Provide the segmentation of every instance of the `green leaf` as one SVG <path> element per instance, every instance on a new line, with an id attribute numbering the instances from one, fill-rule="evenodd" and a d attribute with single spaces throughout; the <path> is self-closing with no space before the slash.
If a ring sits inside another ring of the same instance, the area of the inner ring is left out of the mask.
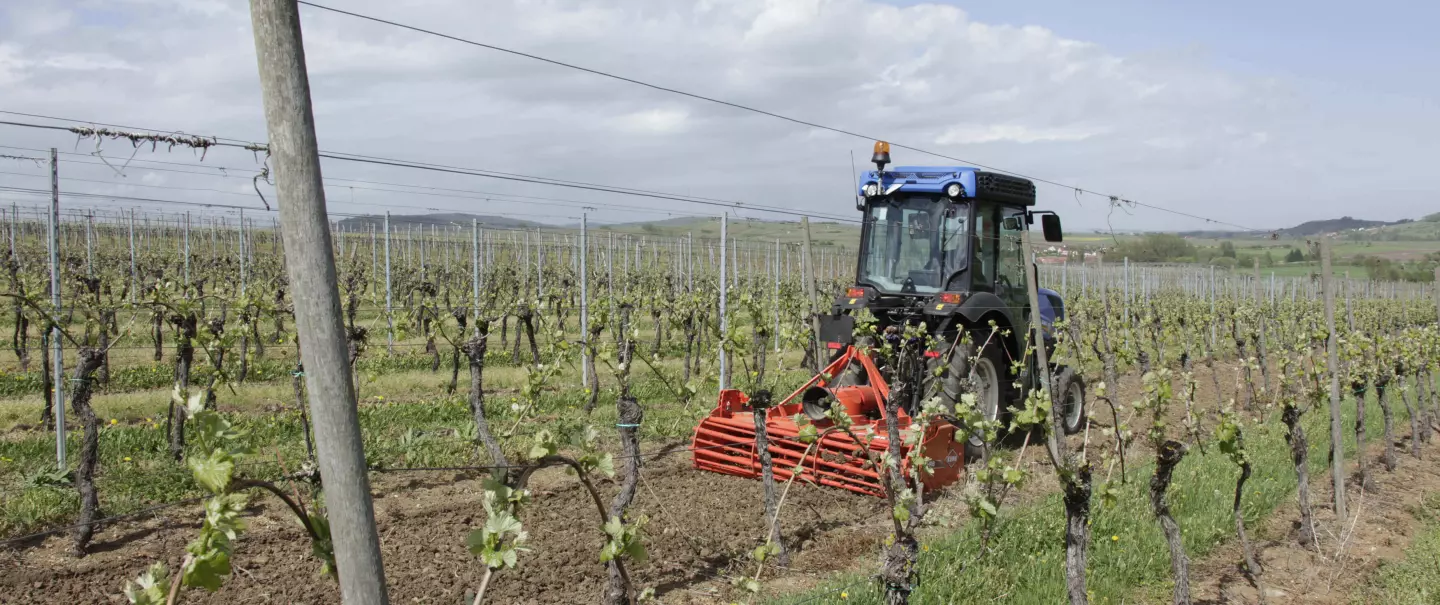
<path id="1" fill-rule="evenodd" d="M 529 458 L 534 459 L 538 459 L 554 455 L 558 452 L 558 445 L 555 440 L 554 435 L 547 430 L 543 429 L 536 434 L 536 440 L 529 452 Z"/>
<path id="2" fill-rule="evenodd" d="M 614 540 L 618 540 L 623 539 L 625 532 L 625 526 L 622 520 L 616 516 L 612 516 L 606 522 L 601 529 Z"/>
<path id="3" fill-rule="evenodd" d="M 215 550 L 204 554 L 195 556 L 190 565 L 184 569 L 182 576 L 182 582 L 184 586 L 203 588 L 211 593 L 218 590 L 227 576 L 231 573 L 231 567 L 229 553 L 221 550 Z"/>
<path id="4" fill-rule="evenodd" d="M 978 503 L 979 508 L 987 515 L 991 518 L 998 516 L 998 510 L 993 502 L 987 498 L 981 498 Z"/>
<path id="5" fill-rule="evenodd" d="M 473 554 L 480 556 L 494 548 L 491 539 L 491 535 L 486 529 L 474 529 L 467 534 L 465 542 L 467 549 Z"/>
<path id="6" fill-rule="evenodd" d="M 514 568 L 518 561 L 518 549 L 514 548 L 509 548 L 502 551 L 500 561 L 504 568 Z"/>
<path id="7" fill-rule="evenodd" d="M 485 530 L 497 536 L 503 537 L 509 534 L 519 534 L 523 528 L 520 521 L 508 513 L 502 511 L 491 516 L 487 521 L 485 526 Z"/>
<path id="8" fill-rule="evenodd" d="M 902 524 L 907 522 L 911 516 L 909 508 L 903 504 L 897 503 L 892 512 L 894 519 Z"/>
<path id="9" fill-rule="evenodd" d="M 164 605 L 170 589 L 170 581 L 167 567 L 163 563 L 157 562 L 152 565 L 133 581 L 127 581 L 124 591 L 127 600 L 133 605 Z"/>
<path id="10" fill-rule="evenodd" d="M 192 416 L 196 415 L 205 410 L 205 403 L 208 398 L 209 389 L 201 389 L 190 395 L 186 403 L 187 412 Z"/>
<path id="11" fill-rule="evenodd" d="M 613 478 L 615 475 L 614 459 L 612 454 L 607 453 L 595 460 L 595 469 L 607 477 Z"/>
<path id="12" fill-rule="evenodd" d="M 1025 476 L 1025 472 L 1021 469 L 1015 468 L 1006 468 L 1003 474 L 1003 481 L 1009 485 L 1017 485 L 1022 482 Z"/>
<path id="13" fill-rule="evenodd" d="M 328 520 L 324 515 L 313 511 L 309 516 L 311 527 L 318 533 L 318 538 L 312 538 L 312 555 L 321 561 L 320 575 L 325 576 L 333 574 L 335 569 L 335 558 Z"/>
<path id="14" fill-rule="evenodd" d="M 635 565 L 644 565 L 648 560 L 648 554 L 642 542 L 638 539 L 638 535 L 633 535 L 625 548 L 625 554 Z"/>
<path id="15" fill-rule="evenodd" d="M 230 455 L 220 450 L 215 450 L 205 457 L 190 456 L 187 462 L 197 483 L 212 493 L 221 494 L 225 492 L 233 476 L 234 462 Z"/>

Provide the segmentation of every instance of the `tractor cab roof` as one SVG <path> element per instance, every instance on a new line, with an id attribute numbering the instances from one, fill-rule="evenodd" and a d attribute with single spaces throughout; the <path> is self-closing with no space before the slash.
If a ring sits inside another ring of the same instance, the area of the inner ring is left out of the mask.
<path id="1" fill-rule="evenodd" d="M 898 166 L 882 172 L 872 170 L 861 174 L 858 192 L 866 198 L 897 193 L 911 193 L 945 195 L 952 184 L 960 185 L 959 194 L 955 199 L 970 198 L 1027 206 L 1035 205 L 1035 188 L 1033 182 L 1027 179 L 961 166 Z M 867 185 L 878 184 L 878 188 L 867 189 Z"/>

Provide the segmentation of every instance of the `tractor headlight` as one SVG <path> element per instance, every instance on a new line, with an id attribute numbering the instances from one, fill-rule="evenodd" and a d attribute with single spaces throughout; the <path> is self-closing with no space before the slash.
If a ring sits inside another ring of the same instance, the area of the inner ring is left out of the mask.
<path id="1" fill-rule="evenodd" d="M 951 198 L 959 198 L 963 196 L 964 192 L 964 187 L 959 183 L 953 182 L 945 187 L 945 194 Z"/>
<path id="2" fill-rule="evenodd" d="M 879 195 L 880 191 L 880 187 L 878 183 L 871 182 L 873 183 L 867 183 L 863 189 L 865 197 L 874 197 Z"/>

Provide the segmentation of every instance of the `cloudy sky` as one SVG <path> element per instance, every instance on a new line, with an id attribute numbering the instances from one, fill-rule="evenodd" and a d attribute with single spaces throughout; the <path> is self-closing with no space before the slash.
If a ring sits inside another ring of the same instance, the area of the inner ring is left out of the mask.
<path id="1" fill-rule="evenodd" d="M 1207 2 L 984 0 L 930 3 L 853 0 L 484 0 L 327 0 L 334 6 L 735 102 L 1092 190 L 1262 229 L 1345 215 L 1394 221 L 1440 210 L 1433 165 L 1440 153 L 1440 79 L 1433 77 L 1440 43 L 1429 29 L 1440 15 L 1435 2 L 1380 0 L 1363 5 L 1335 1 Z M 871 142 L 395 28 L 301 7 L 321 149 L 730 200 L 853 218 L 851 156 L 865 165 Z M 104 123 L 260 141 L 265 134 L 247 3 L 240 0 L 33 1 L 0 5 L 0 110 L 66 118 L 70 123 L 6 114 L 0 120 L 40 124 Z M 326 160 L 330 210 L 346 213 L 460 211 L 569 223 L 588 204 L 596 221 L 613 222 L 722 212 L 715 207 L 533 184 Z M 249 151 L 214 149 L 203 159 L 187 150 L 136 153 L 123 141 L 96 145 L 60 131 L 0 125 L 0 154 L 27 156 L 49 147 L 81 155 L 61 156 L 63 190 L 260 208 L 251 180 L 259 166 Z M 1041 206 L 1062 211 L 1068 228 L 1203 229 L 1204 222 L 1142 208 L 1110 212 L 1105 200 L 1043 185 Z M 35 189 L 49 185 L 33 162 L 0 159 L 0 187 Z M 69 206 L 185 210 L 155 203 L 75 199 Z M 897 149 L 899 164 L 953 164 L 948 160 Z M 13 191 L 0 192 L 0 202 L 34 205 L 42 198 Z M 774 217 L 754 210 L 738 210 L 739 217 Z"/>

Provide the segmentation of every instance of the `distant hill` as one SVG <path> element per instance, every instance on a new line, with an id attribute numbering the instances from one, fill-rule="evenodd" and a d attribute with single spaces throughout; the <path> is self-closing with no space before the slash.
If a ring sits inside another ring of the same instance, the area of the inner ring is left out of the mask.
<path id="1" fill-rule="evenodd" d="M 591 222 L 590 229 L 596 235 L 609 232 L 634 236 L 674 237 L 681 238 L 688 236 L 703 239 L 713 239 L 719 236 L 719 217 L 677 217 L 659 220 L 606 224 Z M 549 232 L 575 232 L 579 230 L 579 223 L 550 224 L 505 217 L 462 213 L 438 213 L 419 215 L 390 215 L 391 231 L 404 229 L 416 225 L 455 226 L 468 227 L 472 220 L 478 220 L 482 227 L 501 228 L 537 229 Z M 727 236 L 739 240 L 773 241 L 778 240 L 787 244 L 797 244 L 804 239 L 798 222 L 770 221 L 754 219 L 732 218 L 727 225 Z M 812 245 L 853 247 L 858 243 L 859 227 L 853 224 L 827 221 L 811 221 Z M 367 231 L 373 226 L 376 230 L 383 229 L 385 215 L 367 215 L 345 219 L 337 223 L 346 231 Z"/>
<path id="2" fill-rule="evenodd" d="M 390 215 L 390 223 L 392 230 L 414 225 L 461 226 L 469 226 L 473 220 L 478 220 L 482 226 L 511 228 L 554 228 L 554 226 L 531 221 L 505 217 L 462 213 L 439 213 L 420 215 Z M 385 219 L 384 215 L 368 215 L 340 220 L 339 225 L 347 231 L 368 231 L 372 226 L 377 229 L 383 229 Z"/>
<path id="3" fill-rule="evenodd" d="M 1340 218 L 1310 221 L 1292 227 L 1276 230 L 1282 237 L 1303 238 L 1326 234 L 1341 234 L 1359 236 L 1372 235 L 1394 239 L 1409 239 L 1413 237 L 1427 237 L 1429 233 L 1435 230 L 1435 224 L 1440 223 L 1440 213 L 1427 216 L 1419 221 L 1404 219 L 1393 222 L 1365 220 L 1346 216 Z M 1179 235 L 1190 238 L 1227 239 L 1249 239 L 1269 237 L 1270 232 L 1214 231 L 1182 231 Z M 1419 229 L 1414 229 L 1414 225 L 1431 224 Z"/>
<path id="4" fill-rule="evenodd" d="M 1303 237 L 1351 230 L 1385 226 L 1413 222 L 1408 219 L 1393 223 L 1382 221 L 1361 220 L 1347 216 L 1337 219 L 1333 219 L 1313 221 L 1309 221 L 1290 228 L 1279 230 L 1282 235 L 1297 237 Z"/>

